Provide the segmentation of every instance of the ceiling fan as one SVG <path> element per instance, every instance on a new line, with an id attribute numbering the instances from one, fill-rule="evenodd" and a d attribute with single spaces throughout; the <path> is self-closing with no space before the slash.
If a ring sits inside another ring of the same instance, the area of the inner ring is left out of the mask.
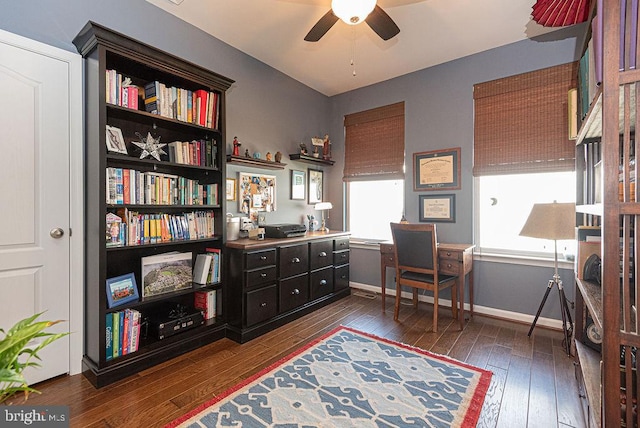
<path id="1" fill-rule="evenodd" d="M 339 19 L 350 25 L 356 25 L 366 21 L 369 27 L 385 41 L 391 39 L 399 33 L 400 29 L 384 10 L 377 5 L 377 0 L 332 0 L 331 4 L 331 8 L 311 29 L 303 40 L 310 42 L 318 42 Z"/>

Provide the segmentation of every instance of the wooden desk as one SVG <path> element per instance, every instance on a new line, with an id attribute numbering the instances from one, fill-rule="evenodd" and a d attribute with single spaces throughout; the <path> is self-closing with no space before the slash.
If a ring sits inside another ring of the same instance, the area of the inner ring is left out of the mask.
<path id="1" fill-rule="evenodd" d="M 460 244 L 438 243 L 439 272 L 451 275 L 458 275 L 457 286 L 459 304 L 458 319 L 461 330 L 464 326 L 464 287 L 466 275 L 469 274 L 469 284 L 470 316 L 473 316 L 473 249 L 476 245 L 468 244 Z M 381 267 L 381 278 L 382 310 L 385 311 L 386 289 L 386 268 L 390 267 L 395 269 L 395 251 L 393 243 L 380 243 Z"/>

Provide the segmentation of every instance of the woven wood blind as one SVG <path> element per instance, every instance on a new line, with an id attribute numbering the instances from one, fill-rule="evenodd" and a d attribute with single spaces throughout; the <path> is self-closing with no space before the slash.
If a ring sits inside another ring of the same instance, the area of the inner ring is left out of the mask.
<path id="1" fill-rule="evenodd" d="M 404 102 L 393 104 L 345 116 L 345 163 L 343 177 L 344 181 L 387 179 L 404 179 Z"/>
<path id="2" fill-rule="evenodd" d="M 577 71 L 577 62 L 574 62 L 474 85 L 475 120 L 474 129 L 474 163 L 473 172 L 475 176 L 521 173 L 570 171 L 575 169 L 575 142 L 568 138 L 568 90 L 576 87 Z"/>

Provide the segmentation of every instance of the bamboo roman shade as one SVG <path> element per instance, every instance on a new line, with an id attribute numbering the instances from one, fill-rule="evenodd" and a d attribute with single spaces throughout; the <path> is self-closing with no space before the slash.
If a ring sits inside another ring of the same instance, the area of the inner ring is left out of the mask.
<path id="1" fill-rule="evenodd" d="M 577 71 L 577 63 L 574 62 L 474 85 L 474 104 L 475 112 L 474 135 L 474 163 L 473 172 L 475 176 L 521 173 L 571 171 L 575 169 L 575 143 L 568 137 L 568 90 L 576 87 Z"/>
<path id="2" fill-rule="evenodd" d="M 404 101 L 394 104 L 385 106 L 357 113 L 346 115 L 344 120 L 345 132 L 345 161 L 343 181 L 394 179 L 404 179 Z"/>

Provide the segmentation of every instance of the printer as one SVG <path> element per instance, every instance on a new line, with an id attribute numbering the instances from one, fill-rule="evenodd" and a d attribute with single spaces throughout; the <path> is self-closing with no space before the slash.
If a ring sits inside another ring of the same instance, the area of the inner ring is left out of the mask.
<path id="1" fill-rule="evenodd" d="M 274 225 L 265 225 L 263 226 L 265 233 L 265 238 L 286 238 L 304 236 L 307 230 L 305 224 L 276 224 Z"/>

